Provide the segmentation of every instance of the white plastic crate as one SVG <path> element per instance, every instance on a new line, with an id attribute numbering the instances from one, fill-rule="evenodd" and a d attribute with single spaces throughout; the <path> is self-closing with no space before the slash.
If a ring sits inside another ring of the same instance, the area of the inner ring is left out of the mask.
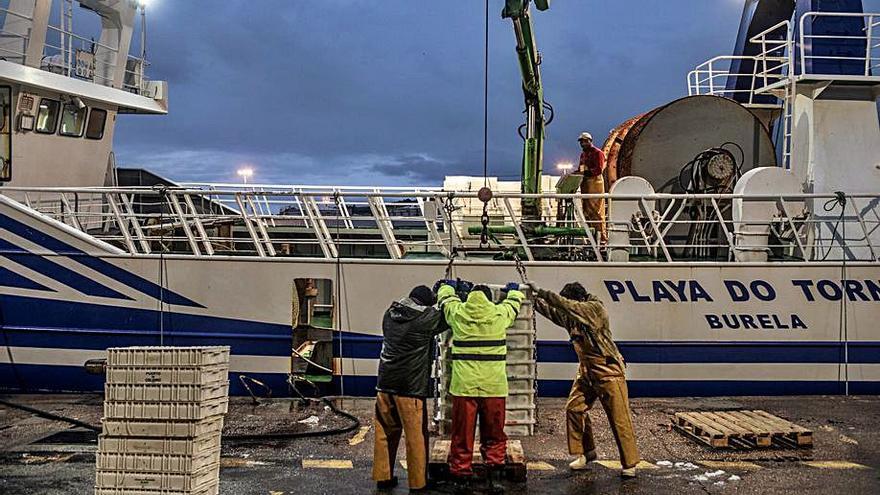
<path id="1" fill-rule="evenodd" d="M 103 433 L 109 436 L 155 437 L 164 437 L 176 438 L 187 437 L 201 437 L 206 435 L 217 434 L 221 432 L 223 427 L 223 416 L 215 416 L 207 419 L 196 421 L 180 421 L 176 422 L 166 421 L 143 421 L 133 420 L 103 419 Z"/>
<path id="2" fill-rule="evenodd" d="M 220 459 L 220 445 L 213 449 L 201 452 L 197 455 L 138 454 L 122 453 L 98 452 L 96 458 L 96 466 L 98 471 L 123 471 L 141 473 L 158 473 L 187 474 L 201 471 L 219 463 Z"/>
<path id="3" fill-rule="evenodd" d="M 157 473 L 141 473 L 121 471 L 96 471 L 96 486 L 100 488 L 123 488 L 130 489 L 191 492 L 216 483 L 219 478 L 219 461 L 199 471 L 189 474 Z"/>
<path id="4" fill-rule="evenodd" d="M 204 385 L 153 384 L 105 384 L 105 401 L 132 401 L 155 402 L 202 402 L 228 396 L 229 382 L 223 381 Z"/>
<path id="5" fill-rule="evenodd" d="M 175 491 L 136 489 L 116 488 L 96 487 L 95 491 L 95 495 L 219 495 L 219 482 L 210 484 L 193 491 Z"/>
<path id="6" fill-rule="evenodd" d="M 103 434 L 99 436 L 98 445 L 98 452 L 103 453 L 128 454 L 182 455 L 197 456 L 220 447 L 221 441 L 220 434 L 218 433 L 192 439 L 160 438 L 142 438 L 112 437 Z"/>
<path id="7" fill-rule="evenodd" d="M 231 349 L 227 346 L 205 347 L 159 347 L 145 346 L 144 347 L 108 348 L 108 366 L 141 366 L 152 367 L 175 366 L 204 366 L 222 364 L 228 364 Z"/>
<path id="8" fill-rule="evenodd" d="M 228 364 L 218 364 L 203 366 L 169 366 L 158 368 L 119 366 L 108 367 L 106 373 L 106 383 L 115 384 L 158 384 L 201 385 L 228 380 Z"/>
<path id="9" fill-rule="evenodd" d="M 228 397 L 222 397 L 202 402 L 186 403 L 162 402 L 104 401 L 104 417 L 112 419 L 134 419 L 167 420 L 175 421 L 182 420 L 199 420 L 226 413 L 228 406 Z"/>

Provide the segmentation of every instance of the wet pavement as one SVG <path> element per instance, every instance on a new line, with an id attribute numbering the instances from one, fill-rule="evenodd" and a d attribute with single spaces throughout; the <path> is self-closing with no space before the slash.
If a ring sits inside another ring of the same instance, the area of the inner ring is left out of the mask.
<path id="1" fill-rule="evenodd" d="M 781 494 L 786 493 L 880 493 L 880 397 L 809 397 L 753 398 L 716 398 L 634 399 L 632 406 L 640 450 L 645 462 L 637 480 L 622 481 L 613 463 L 618 454 L 602 410 L 592 411 L 600 459 L 588 472 L 569 472 L 561 399 L 540 399 L 538 434 L 522 440 L 529 465 L 527 484 L 508 484 L 506 493 L 570 494 L 711 493 Z M 365 399 L 340 399 L 334 403 L 361 419 L 362 427 L 344 435 L 291 440 L 223 441 L 221 468 L 221 494 L 324 494 L 375 493 L 374 484 L 369 480 L 372 455 L 372 432 L 369 428 L 373 402 Z M 67 429 L 67 425 L 0 405 L 0 493 L 9 495 L 30 494 L 62 495 L 91 493 L 94 480 L 94 435 Z M 813 449 L 711 450 L 670 427 L 672 414 L 677 411 L 762 409 L 814 430 Z M 224 433 L 234 435 L 259 433 L 319 431 L 348 425 L 322 405 L 300 405 L 287 400 L 273 400 L 254 406 L 249 399 L 233 398 Z M 1 397 L 98 425 L 101 413 L 100 395 L 22 395 Z M 396 465 L 403 486 L 390 493 L 406 493 L 404 466 Z"/>

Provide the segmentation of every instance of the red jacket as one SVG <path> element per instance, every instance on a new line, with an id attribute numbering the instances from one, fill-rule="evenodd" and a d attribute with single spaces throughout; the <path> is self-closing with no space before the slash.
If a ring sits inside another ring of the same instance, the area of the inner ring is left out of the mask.
<path id="1" fill-rule="evenodd" d="M 603 151 L 594 145 L 592 145 L 590 149 L 581 153 L 579 164 L 579 171 L 584 173 L 585 177 L 593 177 L 601 175 L 605 168 L 605 155 Z"/>

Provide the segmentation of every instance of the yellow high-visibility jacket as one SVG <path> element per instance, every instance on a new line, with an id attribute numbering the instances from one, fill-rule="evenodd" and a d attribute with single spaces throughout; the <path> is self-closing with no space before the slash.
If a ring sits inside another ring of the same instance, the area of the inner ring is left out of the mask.
<path id="1" fill-rule="evenodd" d="M 438 301 L 448 324 L 452 331 L 452 375 L 450 385 L 450 393 L 455 396 L 470 397 L 506 397 L 508 393 L 506 362 L 507 348 L 506 344 L 507 330 L 515 320 L 525 296 L 522 292 L 515 290 L 509 291 L 505 300 L 498 304 L 493 304 L 481 291 L 472 291 L 468 296 L 466 302 L 462 302 L 451 286 L 443 285 L 438 292 Z"/>

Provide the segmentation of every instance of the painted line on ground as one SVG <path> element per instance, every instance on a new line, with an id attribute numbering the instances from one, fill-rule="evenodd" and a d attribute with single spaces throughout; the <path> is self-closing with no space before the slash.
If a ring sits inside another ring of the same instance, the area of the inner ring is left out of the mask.
<path id="1" fill-rule="evenodd" d="M 824 460 L 826 461 L 802 461 L 801 464 L 814 468 L 825 469 L 858 469 L 863 470 L 872 469 L 871 467 L 848 461 Z"/>
<path id="2" fill-rule="evenodd" d="M 352 469 L 353 467 L 352 461 L 347 459 L 302 459 L 302 467 L 305 469 Z"/>
<path id="3" fill-rule="evenodd" d="M 622 469 L 622 466 L 619 460 L 597 460 L 596 463 L 610 469 Z M 658 466 L 646 461 L 640 461 L 636 466 L 637 469 L 659 469 Z"/>
<path id="4" fill-rule="evenodd" d="M 540 461 L 534 462 L 527 462 L 527 470 L 540 471 L 555 471 L 556 468 L 550 464 L 546 462 Z"/>
<path id="5" fill-rule="evenodd" d="M 698 463 L 708 468 L 726 470 L 754 470 L 763 469 L 763 467 L 752 462 L 746 461 L 698 461 Z"/>
<path id="6" fill-rule="evenodd" d="M 348 442 L 350 446 L 354 446 L 361 443 L 365 440 L 366 436 L 369 431 L 371 427 L 369 426 L 362 426 L 359 430 L 352 438 L 350 438 Z"/>

